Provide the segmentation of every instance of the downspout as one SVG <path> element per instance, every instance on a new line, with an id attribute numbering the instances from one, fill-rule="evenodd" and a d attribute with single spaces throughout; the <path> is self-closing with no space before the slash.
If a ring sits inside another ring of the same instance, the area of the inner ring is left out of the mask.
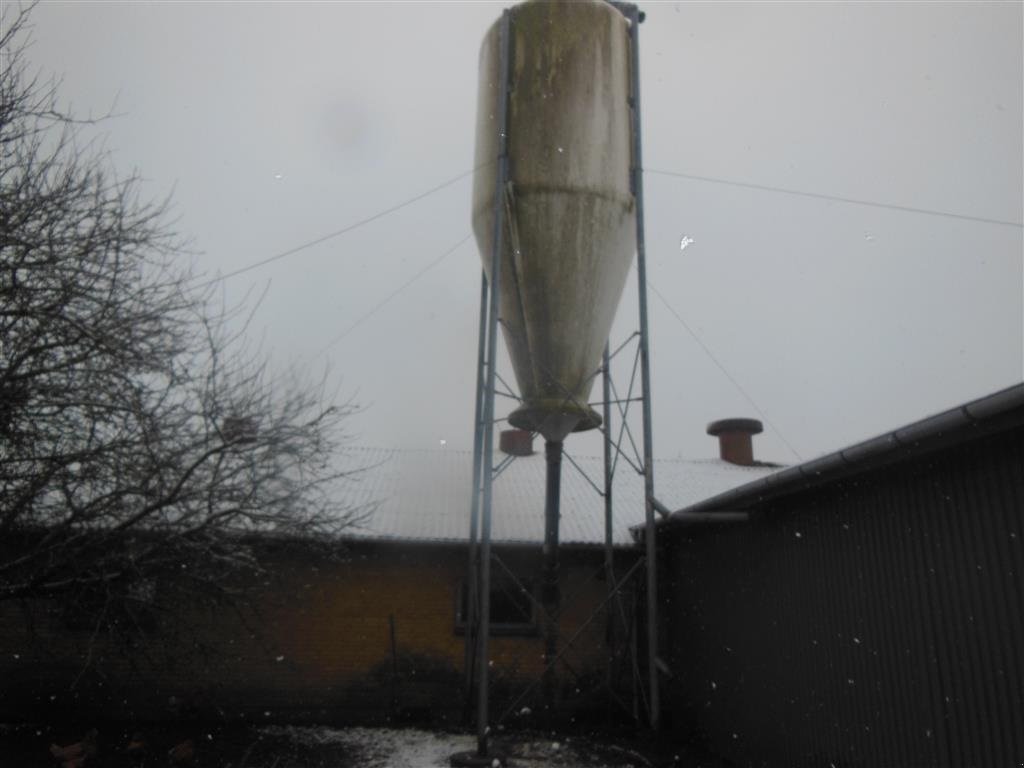
<path id="1" fill-rule="evenodd" d="M 545 657 L 545 668 L 543 680 L 543 696 L 549 714 L 554 712 L 557 698 L 557 679 L 554 662 L 558 653 L 558 633 L 560 601 L 559 574 L 559 553 L 560 483 L 563 441 L 545 441 L 546 472 L 545 519 L 543 550 L 542 583 L 542 603 L 545 614 L 544 639 Z"/>

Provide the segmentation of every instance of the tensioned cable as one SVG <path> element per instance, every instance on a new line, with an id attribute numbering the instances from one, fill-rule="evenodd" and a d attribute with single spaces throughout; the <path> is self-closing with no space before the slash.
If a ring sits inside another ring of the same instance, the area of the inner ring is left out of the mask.
<path id="1" fill-rule="evenodd" d="M 650 289 L 704 351 L 711 360 L 774 431 L 798 460 L 803 462 L 802 458 L 778 428 L 766 415 L 746 391 L 715 356 L 708 347 L 671 305 L 664 296 L 649 280 L 647 284 Z"/>
<path id="2" fill-rule="evenodd" d="M 773 186 L 649 168 L 644 168 L 645 173 L 705 182 L 852 204 L 924 214 L 1019 228 L 1024 227 L 1023 223 L 893 204 L 889 204 Z M 198 284 L 196 288 L 202 288 L 256 269 L 285 258 L 354 230 L 404 208 L 471 175 L 490 163 L 486 163 L 463 172 L 421 193 L 340 229 L 240 268 Z"/>
<path id="3" fill-rule="evenodd" d="M 404 208 L 469 176 L 490 163 L 485 163 L 449 179 L 423 192 L 368 217 L 360 220 L 335 231 L 248 265 L 219 276 L 199 284 L 196 288 L 202 288 L 238 275 L 254 270 L 302 251 L 354 230 Z"/>
<path id="4" fill-rule="evenodd" d="M 894 204 L 883 203 L 820 193 L 810 192 L 768 185 L 737 181 L 685 173 L 646 168 L 643 173 L 681 178 L 724 185 L 831 201 L 943 217 L 1009 227 L 1022 228 L 1024 223 L 951 212 Z"/>
<path id="5" fill-rule="evenodd" d="M 329 342 L 314 355 L 313 359 L 319 357 L 332 347 L 344 339 L 360 325 L 375 314 L 401 293 L 442 262 L 472 237 L 472 233 L 468 234 L 438 257 L 420 270 L 408 280 L 382 299 L 370 309 Z"/>
<path id="6" fill-rule="evenodd" d="M 307 364 L 311 363 L 321 356 L 351 333 L 360 325 L 371 317 L 396 297 L 431 270 L 437 266 L 467 241 L 473 235 L 470 233 L 420 270 L 408 280 L 382 299 L 352 323 L 343 331 L 306 360 Z M 270 384 L 278 380 L 284 375 L 286 371 L 281 371 L 270 380 Z"/>

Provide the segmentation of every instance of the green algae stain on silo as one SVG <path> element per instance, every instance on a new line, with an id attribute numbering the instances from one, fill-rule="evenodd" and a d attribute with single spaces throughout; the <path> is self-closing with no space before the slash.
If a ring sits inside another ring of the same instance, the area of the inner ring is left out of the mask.
<path id="1" fill-rule="evenodd" d="M 513 425 L 539 431 L 549 440 L 561 440 L 569 431 L 596 427 L 601 420 L 586 404 L 634 253 L 635 214 L 630 185 L 629 47 L 627 21 L 605 2 L 542 2 L 537 0 L 516 6 L 511 11 L 511 61 L 508 134 L 509 174 L 501 255 L 500 308 L 503 331 L 524 405 L 509 417 Z M 496 102 L 498 95 L 498 33 L 496 24 L 485 38 L 481 53 L 476 166 L 483 165 L 474 182 L 473 227 L 486 269 L 490 267 L 496 165 L 492 162 L 497 152 Z"/>

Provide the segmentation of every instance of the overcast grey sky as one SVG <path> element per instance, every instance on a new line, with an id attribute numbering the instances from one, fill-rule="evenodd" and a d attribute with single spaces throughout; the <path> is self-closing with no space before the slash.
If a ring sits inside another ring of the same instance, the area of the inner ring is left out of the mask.
<path id="1" fill-rule="evenodd" d="M 715 417 L 760 415 L 684 327 L 686 323 L 774 425 L 754 442 L 758 457 L 788 462 L 817 455 L 1022 380 L 1024 357 L 1022 247 L 1022 3 L 647 3 L 640 33 L 649 274 L 661 296 L 650 295 L 655 450 L 658 457 L 707 457 L 717 450 L 703 427 Z M 198 269 L 210 276 L 230 272 L 356 222 L 448 180 L 473 166 L 477 48 L 505 3 L 72 3 L 43 1 L 34 12 L 33 64 L 64 77 L 63 97 L 79 113 L 119 113 L 98 128 L 121 170 L 139 169 L 153 198 L 173 190 L 179 230 L 194 239 Z M 350 424 L 360 445 L 470 448 L 480 265 L 473 239 L 434 263 L 470 232 L 469 177 L 400 211 L 223 284 L 228 302 L 270 284 L 253 326 L 279 368 L 330 369 L 330 378 L 367 408 Z M 656 170 L 1015 222 L 1003 225 L 825 200 L 666 175 Z M 620 308 L 613 344 L 637 326 L 634 285 Z M 593 454 L 600 446 L 593 437 L 569 439 L 568 450 Z M 350 331 L 354 324 L 408 282 L 396 297 Z"/>

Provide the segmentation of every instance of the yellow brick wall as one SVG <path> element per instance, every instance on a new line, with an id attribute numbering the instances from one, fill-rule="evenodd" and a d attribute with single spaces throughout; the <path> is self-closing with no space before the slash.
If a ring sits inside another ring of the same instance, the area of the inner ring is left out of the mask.
<path id="1" fill-rule="evenodd" d="M 397 706 L 433 706 L 455 710 L 461 706 L 464 638 L 456 629 L 456 598 L 468 567 L 465 547 L 398 544 L 353 544 L 338 562 L 291 553 L 275 555 L 274 576 L 256 592 L 255 609 L 241 617 L 231 610 L 212 612 L 183 608 L 181 615 L 166 620 L 180 632 L 155 657 L 171 656 L 174 666 L 152 665 L 140 656 L 134 670 L 122 651 L 99 639 L 93 645 L 91 661 L 107 675 L 107 681 L 89 672 L 76 685 L 77 700 L 103 703 L 113 717 L 153 710 L 156 716 L 173 716 L 184 704 L 227 717 L 254 713 L 276 719 L 295 712 L 334 714 L 368 720 Z M 9 606 L 0 606 L 0 678 L 19 681 L 0 709 L 0 717 L 17 717 L 19 698 L 31 697 L 35 705 L 49 706 L 39 687 L 59 689 L 60 702 L 73 705 L 67 677 L 84 662 L 91 639 L 90 632 L 63 630 L 57 620 L 37 626 L 37 648 L 21 654 L 27 643 Z M 606 583 L 594 577 L 601 569 L 601 551 L 562 554 L 563 638 L 570 638 L 606 597 Z M 543 635 L 524 637 L 495 636 L 491 638 L 492 679 L 512 693 L 539 676 L 543 668 Z M 606 665 L 605 618 L 602 612 L 580 635 L 566 657 L 576 674 L 600 676 Z M 519 575 L 539 580 L 540 547 L 496 549 L 497 556 Z M 388 618 L 393 616 L 399 675 L 395 682 Z M 576 679 L 560 664 L 560 679 L 571 693 Z M 212 648 L 208 655 L 197 648 Z"/>

